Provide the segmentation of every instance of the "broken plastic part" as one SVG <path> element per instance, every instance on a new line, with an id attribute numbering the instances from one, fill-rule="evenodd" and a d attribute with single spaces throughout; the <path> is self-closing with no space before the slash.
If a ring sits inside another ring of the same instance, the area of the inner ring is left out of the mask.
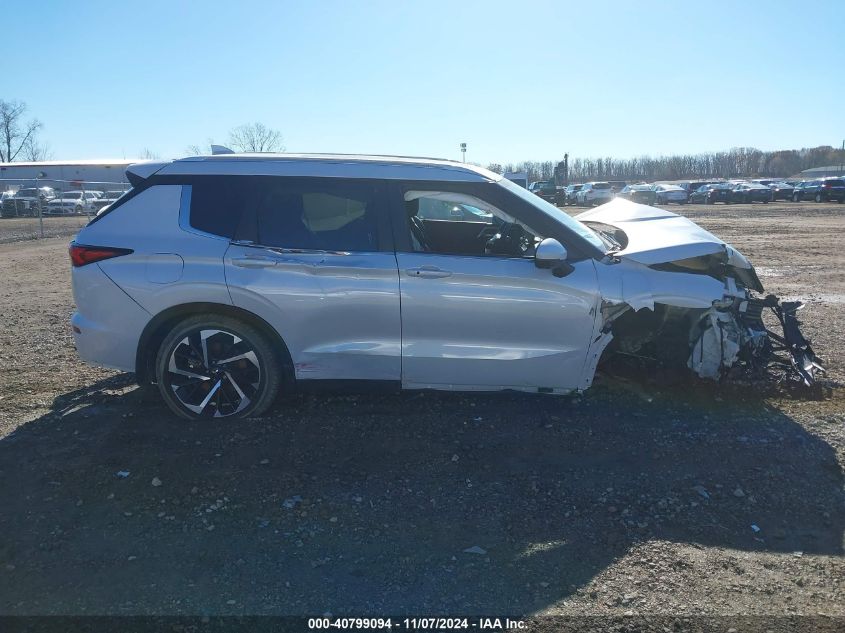
<path id="1" fill-rule="evenodd" d="M 772 354 L 784 351 L 788 353 L 791 366 L 806 386 L 812 386 L 815 382 L 815 373 L 826 373 L 820 360 L 813 351 L 808 340 L 804 337 L 800 330 L 800 323 L 797 317 L 797 312 L 805 306 L 801 301 L 781 302 L 773 295 L 769 295 L 761 302 L 764 306 L 770 308 L 780 323 L 783 330 L 783 337 L 768 330 L 769 337 L 773 341 L 772 348 Z"/>
<path id="2" fill-rule="evenodd" d="M 782 302 L 772 294 L 763 299 L 753 298 L 728 306 L 725 301 L 714 302 L 714 306 L 701 317 L 692 333 L 692 347 L 687 366 L 701 377 L 718 380 L 741 360 L 751 368 L 763 368 L 773 363 L 793 372 L 808 387 L 815 383 L 817 373 L 824 373 L 824 368 L 801 331 L 796 314 L 804 305 L 800 302 Z M 782 326 L 782 335 L 765 328 L 762 318 L 762 310 L 770 308 Z"/>

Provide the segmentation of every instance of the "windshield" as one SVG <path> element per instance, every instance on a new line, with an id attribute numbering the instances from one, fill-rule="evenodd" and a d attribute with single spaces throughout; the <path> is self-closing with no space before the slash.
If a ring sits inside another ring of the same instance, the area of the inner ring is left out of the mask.
<path id="1" fill-rule="evenodd" d="M 20 189 L 16 195 L 20 197 L 34 197 L 39 194 L 36 189 Z"/>
<path id="2" fill-rule="evenodd" d="M 504 178 L 497 183 L 541 211 L 554 220 L 562 224 L 586 240 L 592 245 L 604 252 L 608 249 L 603 240 L 592 230 L 557 207 L 508 180 Z"/>
<path id="3" fill-rule="evenodd" d="M 67 199 L 77 199 L 81 198 L 82 194 L 82 192 L 66 192 L 62 194 L 62 198 Z"/>

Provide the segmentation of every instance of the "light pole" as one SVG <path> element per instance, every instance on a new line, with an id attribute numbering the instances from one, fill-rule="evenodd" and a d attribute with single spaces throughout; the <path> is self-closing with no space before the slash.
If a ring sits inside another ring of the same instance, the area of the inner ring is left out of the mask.
<path id="1" fill-rule="evenodd" d="M 36 175 L 35 180 L 35 198 L 38 205 L 38 213 L 40 229 L 40 236 L 43 240 L 44 237 L 43 220 L 42 202 L 38 185 L 38 179 L 47 176 L 44 172 L 39 171 Z"/>
<path id="2" fill-rule="evenodd" d="M 462 154 L 462 162 L 466 162 L 465 158 L 466 156 L 466 149 L 467 145 L 465 142 L 461 142 L 463 143 L 460 143 L 460 147 Z"/>

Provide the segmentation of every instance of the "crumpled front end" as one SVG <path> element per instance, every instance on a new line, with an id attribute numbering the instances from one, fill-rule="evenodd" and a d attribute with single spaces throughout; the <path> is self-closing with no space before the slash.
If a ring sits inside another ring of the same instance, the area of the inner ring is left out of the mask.
<path id="1" fill-rule="evenodd" d="M 607 348 L 610 352 L 658 361 L 671 366 L 684 365 L 702 378 L 720 380 L 742 368 L 758 374 L 773 366 L 784 369 L 807 386 L 814 384 L 817 374 L 825 370 L 800 330 L 797 313 L 804 305 L 800 302 L 782 302 L 773 295 L 757 297 L 764 289 L 750 262 L 738 251 L 687 218 L 664 210 L 619 199 L 576 217 L 620 247 L 600 266 L 599 277 L 603 301 L 601 336 L 596 338 L 593 360 Z M 768 329 L 762 317 L 769 310 L 781 328 L 779 332 Z"/>

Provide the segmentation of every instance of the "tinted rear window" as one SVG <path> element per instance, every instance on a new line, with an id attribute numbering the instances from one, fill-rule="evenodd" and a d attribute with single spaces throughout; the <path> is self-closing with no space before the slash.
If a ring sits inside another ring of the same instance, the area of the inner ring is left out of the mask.
<path id="1" fill-rule="evenodd" d="M 611 185 L 609 183 L 603 182 L 605 183 L 596 183 L 591 186 L 595 189 L 610 189 Z"/>
<path id="2" fill-rule="evenodd" d="M 827 184 L 834 187 L 840 187 L 845 186 L 845 181 L 841 180 L 830 180 L 825 182 Z"/>
<path id="3" fill-rule="evenodd" d="M 325 179 L 317 179 L 306 181 L 277 178 L 266 178 L 259 181 L 256 204 L 256 227 L 259 244 L 292 249 L 365 252 L 378 250 L 377 228 L 380 194 L 376 184 Z"/>
<path id="4" fill-rule="evenodd" d="M 249 238 L 264 246 L 309 250 L 348 251 L 378 251 L 377 228 L 377 209 L 381 194 L 375 183 L 344 181 L 333 179 L 306 179 L 273 177 L 217 176 L 192 179 L 190 225 L 199 230 L 231 239 L 249 234 Z M 239 234 L 242 218 L 244 224 Z"/>

